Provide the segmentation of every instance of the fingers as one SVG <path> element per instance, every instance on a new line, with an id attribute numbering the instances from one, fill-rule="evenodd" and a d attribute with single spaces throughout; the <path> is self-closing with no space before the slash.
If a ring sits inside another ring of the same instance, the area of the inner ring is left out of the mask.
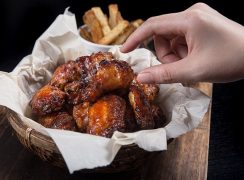
<path id="1" fill-rule="evenodd" d="M 166 39 L 164 36 L 154 36 L 154 44 L 156 52 L 157 57 L 161 63 L 169 63 L 174 62 L 183 58 L 187 56 L 188 50 L 185 38 L 181 36 L 177 36 L 175 37 L 171 40 Z"/>
<path id="2" fill-rule="evenodd" d="M 184 59 L 182 60 L 167 64 L 163 64 L 155 66 L 153 66 L 142 71 L 138 74 L 137 79 L 139 82 L 144 83 L 155 83 L 157 84 L 168 83 L 185 82 L 194 81 L 193 76 L 190 69 L 191 69 L 189 64 L 186 59 Z"/>
<path id="3" fill-rule="evenodd" d="M 176 55 L 181 59 L 186 57 L 188 53 L 188 49 L 187 44 L 185 38 L 186 37 L 179 36 L 175 37 L 175 38 L 171 40 L 171 47 Z"/>
<path id="4" fill-rule="evenodd" d="M 154 35 L 168 35 L 177 34 L 181 35 L 185 34 L 186 28 L 184 24 L 184 20 L 181 19 L 183 18 L 181 14 L 182 13 L 171 13 L 173 14 L 169 14 L 158 16 L 157 16 L 150 18 L 146 21 L 133 33 L 130 36 L 120 49 L 120 51 L 124 53 L 129 52 L 136 48 L 139 45 L 145 40 Z"/>
<path id="5" fill-rule="evenodd" d="M 172 50 L 171 46 L 170 41 L 166 39 L 162 36 L 155 36 L 154 39 L 154 44 L 156 52 L 157 58 L 158 58 L 160 62 L 165 63 L 169 63 L 179 60 L 179 57 L 175 55 L 175 54 Z"/>

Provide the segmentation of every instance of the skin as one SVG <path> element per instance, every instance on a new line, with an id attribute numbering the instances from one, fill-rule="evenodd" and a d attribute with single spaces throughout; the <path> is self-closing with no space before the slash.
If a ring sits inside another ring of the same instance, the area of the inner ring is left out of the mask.
<path id="1" fill-rule="evenodd" d="M 162 64 L 142 70 L 138 75 L 137 80 L 143 83 L 175 83 L 173 82 L 189 83 L 202 81 L 209 82 L 226 82 L 235 81 L 244 78 L 244 27 L 241 25 L 225 17 L 204 3 L 198 3 L 184 11 L 176 13 L 168 14 L 152 17 L 143 23 L 127 40 L 123 45 L 120 50 L 124 53 L 130 52 L 146 39 L 153 38 L 157 57 Z"/>

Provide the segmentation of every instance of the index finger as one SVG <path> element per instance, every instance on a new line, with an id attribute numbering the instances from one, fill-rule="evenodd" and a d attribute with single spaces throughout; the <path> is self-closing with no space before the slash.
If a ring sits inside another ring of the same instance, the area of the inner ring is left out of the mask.
<path id="1" fill-rule="evenodd" d="M 184 35 L 186 31 L 186 27 L 184 22 L 183 15 L 182 13 L 170 13 L 172 14 L 168 14 L 152 17 L 147 20 L 139 27 L 132 33 L 120 49 L 120 51 L 124 53 L 129 52 L 133 50 L 145 40 L 155 35 L 163 35 L 167 36 L 172 35 Z"/>

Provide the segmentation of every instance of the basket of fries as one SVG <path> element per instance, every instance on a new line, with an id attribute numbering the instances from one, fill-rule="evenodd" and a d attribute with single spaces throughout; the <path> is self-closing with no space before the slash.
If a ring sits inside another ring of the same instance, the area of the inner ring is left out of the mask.
<path id="1" fill-rule="evenodd" d="M 100 7 L 93 7 L 89 10 L 85 12 L 83 16 L 83 20 L 84 24 L 79 28 L 80 35 L 83 43 L 87 48 L 89 52 L 103 51 L 104 52 L 108 51 L 113 45 L 122 45 L 131 34 L 143 23 L 143 19 L 138 19 L 131 21 L 125 20 L 122 16 L 117 4 L 110 4 L 108 7 L 109 13 L 109 17 L 104 13 Z"/>

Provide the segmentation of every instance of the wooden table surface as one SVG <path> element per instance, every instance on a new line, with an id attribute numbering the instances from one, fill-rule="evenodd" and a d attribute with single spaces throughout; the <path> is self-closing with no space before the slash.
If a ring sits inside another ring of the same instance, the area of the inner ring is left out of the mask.
<path id="1" fill-rule="evenodd" d="M 208 155 L 210 127 L 210 109 L 206 114 L 201 124 L 194 130 L 177 138 L 168 146 L 168 150 L 158 154 L 145 163 L 144 166 L 139 169 L 134 171 L 111 174 L 83 174 L 77 172 L 71 175 L 66 170 L 56 167 L 44 162 L 24 148 L 13 133 L 11 128 L 3 112 L 0 109 L 0 180 L 9 179 L 61 179 L 80 179 L 84 180 L 93 179 L 129 179 L 148 179 L 152 180 L 175 179 L 181 179 L 186 180 L 191 179 L 198 180 L 207 179 Z M 200 83 L 200 84 L 195 86 L 210 96 L 212 95 L 212 84 L 204 83 Z"/>

